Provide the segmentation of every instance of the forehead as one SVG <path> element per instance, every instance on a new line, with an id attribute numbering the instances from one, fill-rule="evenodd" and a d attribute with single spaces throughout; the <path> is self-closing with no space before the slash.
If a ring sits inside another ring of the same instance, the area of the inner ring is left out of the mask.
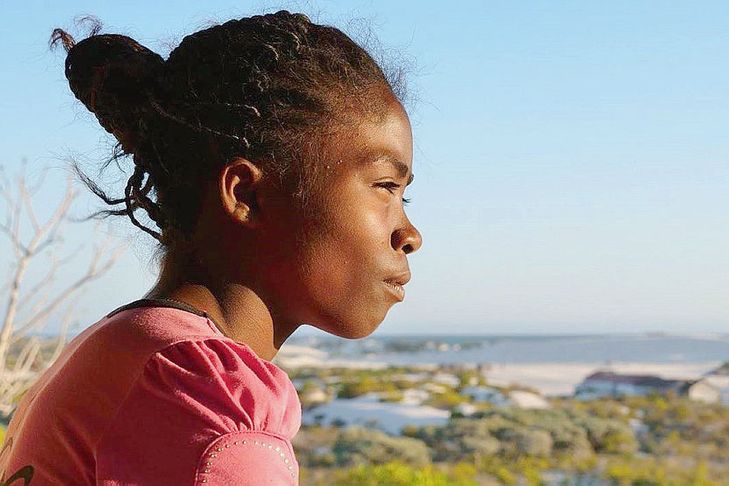
<path id="1" fill-rule="evenodd" d="M 412 166 L 412 133 L 410 123 L 405 111 L 398 103 L 390 108 L 385 116 L 376 121 L 372 120 L 363 121 L 351 134 L 352 138 L 344 143 L 353 148 L 357 148 L 359 162 L 366 164 L 384 164 L 393 166 L 399 171 L 410 171 Z"/>
<path id="2" fill-rule="evenodd" d="M 343 175 L 351 171 L 374 170 L 394 170 L 398 177 L 411 181 L 413 145 L 411 127 L 406 112 L 399 103 L 391 103 L 387 112 L 381 117 L 366 119 L 354 125 L 340 126 L 336 133 L 329 137 L 322 148 L 326 159 L 332 162 L 316 165 L 325 166 L 330 175 Z"/>

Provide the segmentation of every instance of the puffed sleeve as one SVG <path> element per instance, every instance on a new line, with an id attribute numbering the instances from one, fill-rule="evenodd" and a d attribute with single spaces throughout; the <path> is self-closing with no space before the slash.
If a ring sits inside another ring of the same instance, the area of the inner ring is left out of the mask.
<path id="1" fill-rule="evenodd" d="M 96 448 L 97 483 L 107 486 L 126 485 L 298 485 L 298 466 L 291 443 L 301 424 L 301 406 L 294 386 L 284 371 L 272 363 L 258 358 L 249 347 L 230 340 L 214 338 L 179 342 L 153 355 L 117 412 Z"/>

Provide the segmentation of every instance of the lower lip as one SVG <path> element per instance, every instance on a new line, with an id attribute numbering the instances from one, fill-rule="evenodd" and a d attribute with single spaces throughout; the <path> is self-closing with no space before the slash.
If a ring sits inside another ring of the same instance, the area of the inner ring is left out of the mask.
<path id="1" fill-rule="evenodd" d="M 385 285 L 390 291 L 399 301 L 403 301 L 405 295 L 405 291 L 404 287 L 396 283 L 384 282 Z"/>

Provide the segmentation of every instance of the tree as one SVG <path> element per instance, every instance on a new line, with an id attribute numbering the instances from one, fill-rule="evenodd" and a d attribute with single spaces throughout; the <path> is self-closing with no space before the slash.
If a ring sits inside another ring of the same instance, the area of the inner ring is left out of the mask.
<path id="1" fill-rule="evenodd" d="M 49 367 L 60 354 L 65 343 L 69 326 L 74 317 L 74 300 L 83 288 L 106 273 L 121 255 L 122 247 L 110 250 L 108 239 L 96 245 L 90 256 L 86 272 L 74 279 L 63 273 L 63 282 L 58 289 L 52 285 L 64 265 L 79 259 L 80 247 L 62 257 L 57 256 L 64 253 L 62 233 L 71 221 L 68 214 L 77 195 L 73 187 L 71 177 L 67 178 L 65 192 L 45 222 L 40 222 L 33 206 L 33 197 L 41 186 L 48 170 L 43 171 L 39 181 L 30 187 L 23 168 L 14 185 L 1 171 L 0 195 L 6 205 L 4 222 L 0 223 L 0 232 L 7 236 L 11 247 L 8 280 L 0 295 L 5 305 L 0 328 L 0 418 L 7 420 L 14 410 L 18 397 L 29 387 L 42 371 Z M 60 316 L 60 335 L 50 342 L 41 340 L 37 333 L 43 330 L 50 320 Z M 29 286 L 29 268 L 42 268 L 45 263 L 46 271 Z"/>

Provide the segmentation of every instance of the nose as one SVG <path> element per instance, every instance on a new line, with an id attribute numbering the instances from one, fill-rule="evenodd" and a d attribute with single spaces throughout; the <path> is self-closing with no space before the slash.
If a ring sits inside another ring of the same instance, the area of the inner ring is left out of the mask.
<path id="1" fill-rule="evenodd" d="M 394 231 L 391 236 L 391 246 L 397 251 L 401 251 L 407 254 L 417 251 L 422 245 L 422 236 L 415 226 L 406 218 L 405 219 L 406 225 Z"/>

